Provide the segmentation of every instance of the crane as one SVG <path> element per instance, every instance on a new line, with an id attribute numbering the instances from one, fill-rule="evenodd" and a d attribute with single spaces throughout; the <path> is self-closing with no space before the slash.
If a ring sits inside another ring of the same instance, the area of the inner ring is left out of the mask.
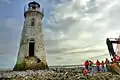
<path id="1" fill-rule="evenodd" d="M 120 57 L 120 35 L 119 38 L 107 38 L 106 41 L 107 46 L 110 54 L 110 56 L 114 56 L 115 54 Z M 113 43 L 117 44 L 116 50 L 114 50 L 113 45 Z"/>
<path id="2" fill-rule="evenodd" d="M 120 74 L 120 63 L 119 65 L 120 59 L 120 35 L 119 38 L 108 38 L 107 37 L 106 42 L 108 49 L 108 50 L 110 54 L 110 56 L 114 57 L 112 58 L 113 62 L 112 61 L 111 65 L 107 65 L 107 67 L 109 71 L 114 72 L 118 74 Z M 114 52 L 113 43 L 117 44 L 116 49 Z M 116 61 L 118 62 L 115 61 L 114 63 L 114 59 L 118 60 Z M 111 71 L 111 70 L 112 70 L 113 71 Z"/>

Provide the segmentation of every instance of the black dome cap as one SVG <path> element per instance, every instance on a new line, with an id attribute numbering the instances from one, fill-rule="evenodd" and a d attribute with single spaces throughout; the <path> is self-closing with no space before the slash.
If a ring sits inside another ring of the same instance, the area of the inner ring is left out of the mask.
<path id="1" fill-rule="evenodd" d="M 29 8 L 31 4 L 36 5 L 37 4 L 39 8 L 40 6 L 40 4 L 34 1 L 32 2 L 31 2 L 28 4 Z"/>

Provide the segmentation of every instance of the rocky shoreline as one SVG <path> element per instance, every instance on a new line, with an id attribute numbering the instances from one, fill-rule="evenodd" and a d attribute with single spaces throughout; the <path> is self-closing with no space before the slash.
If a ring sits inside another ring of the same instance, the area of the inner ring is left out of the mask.
<path id="1" fill-rule="evenodd" d="M 9 78 L 11 80 L 120 80 L 120 75 L 109 73 L 111 72 L 101 73 L 95 73 L 92 77 L 89 73 L 88 76 L 83 76 L 82 71 L 82 69 L 80 68 L 51 68 L 48 70 L 34 70 L 18 71 L 1 71 L 0 73 L 0 77 L 3 78 Z"/>

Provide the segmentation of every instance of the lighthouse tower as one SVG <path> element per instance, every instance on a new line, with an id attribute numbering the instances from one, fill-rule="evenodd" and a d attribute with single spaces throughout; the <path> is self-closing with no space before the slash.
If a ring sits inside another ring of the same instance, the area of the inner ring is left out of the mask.
<path id="1" fill-rule="evenodd" d="M 36 69 L 34 70 L 39 69 L 44 69 L 48 68 L 48 65 L 47 65 L 45 52 L 43 39 L 42 24 L 42 19 L 44 15 L 42 11 L 40 10 L 40 6 L 37 2 L 33 1 L 34 2 L 30 2 L 28 5 L 28 9 L 24 11 L 24 19 L 25 17 L 24 25 L 21 37 L 20 47 L 19 50 L 16 64 L 13 70 L 21 70 Z"/>

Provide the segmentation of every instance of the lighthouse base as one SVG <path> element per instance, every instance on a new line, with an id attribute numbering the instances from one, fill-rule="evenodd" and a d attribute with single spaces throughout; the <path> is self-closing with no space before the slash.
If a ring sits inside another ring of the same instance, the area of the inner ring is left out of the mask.
<path id="1" fill-rule="evenodd" d="M 26 57 L 21 61 L 17 62 L 13 70 L 14 71 L 18 71 L 31 70 L 38 70 L 45 69 L 49 69 L 47 63 L 46 64 L 41 61 L 41 60 L 34 56 L 30 57 L 28 57 L 30 56 Z"/>

